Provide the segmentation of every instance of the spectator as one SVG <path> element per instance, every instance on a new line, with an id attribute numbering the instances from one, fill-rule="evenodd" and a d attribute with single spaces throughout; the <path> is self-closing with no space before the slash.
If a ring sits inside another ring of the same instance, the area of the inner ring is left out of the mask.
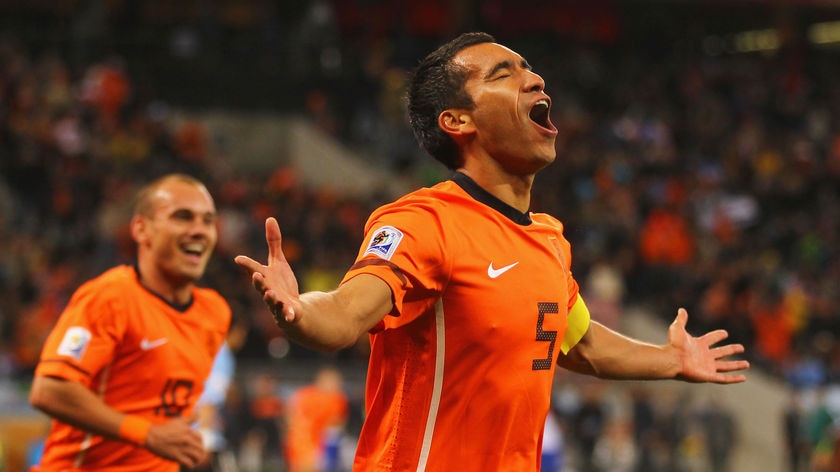
<path id="1" fill-rule="evenodd" d="M 258 454 L 260 463 L 275 466 L 282 459 L 281 454 L 283 439 L 286 429 L 283 419 L 286 407 L 277 390 L 277 380 L 270 374 L 257 374 L 253 382 L 253 393 L 250 398 L 250 414 L 254 422 L 247 435 L 259 437 L 260 446 Z"/>
<path id="2" fill-rule="evenodd" d="M 638 448 L 633 438 L 631 423 L 625 419 L 613 418 L 608 421 L 601 435 L 597 439 L 593 449 L 592 462 L 593 470 L 600 472 L 634 472 L 638 463 L 639 455 Z"/>
<path id="3" fill-rule="evenodd" d="M 737 446 L 738 436 L 737 425 L 732 411 L 718 399 L 711 397 L 701 411 L 701 419 L 705 433 L 705 443 L 707 451 L 710 470 L 717 472 L 729 472 L 732 468 L 731 464 L 733 452 Z"/>

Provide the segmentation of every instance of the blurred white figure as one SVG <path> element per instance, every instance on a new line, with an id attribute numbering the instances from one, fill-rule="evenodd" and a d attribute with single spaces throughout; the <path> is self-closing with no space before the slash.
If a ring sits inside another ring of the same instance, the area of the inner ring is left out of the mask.
<path id="1" fill-rule="evenodd" d="M 630 422 L 622 418 L 617 418 L 609 421 L 605 428 L 603 433 L 596 443 L 593 453 L 593 464 L 598 472 L 635 472 L 639 456 L 639 452 L 633 436 Z"/>
<path id="2" fill-rule="evenodd" d="M 625 286 L 623 277 L 617 268 L 612 263 L 601 261 L 594 264 L 590 270 L 585 283 L 586 301 L 591 313 L 598 313 L 598 321 L 614 330 L 619 328 L 619 319 L 623 310 L 623 301 L 625 290 Z"/>
<path id="3" fill-rule="evenodd" d="M 542 453 L 541 464 L 541 472 L 562 472 L 564 459 L 564 438 L 563 431 L 553 411 L 549 410 L 546 420 L 544 429 Z"/>

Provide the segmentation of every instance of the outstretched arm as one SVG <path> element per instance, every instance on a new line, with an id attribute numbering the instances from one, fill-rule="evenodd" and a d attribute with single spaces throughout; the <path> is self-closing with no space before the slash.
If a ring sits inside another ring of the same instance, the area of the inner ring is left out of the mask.
<path id="1" fill-rule="evenodd" d="M 642 380 L 665 379 L 676 379 L 692 382 L 709 382 L 723 384 L 744 382 L 746 378 L 743 374 L 731 373 L 749 368 L 749 361 L 727 359 L 731 356 L 742 353 L 745 349 L 739 343 L 713 347 L 728 337 L 726 330 L 715 330 L 698 337 L 691 336 L 686 330 L 688 313 L 681 307 L 668 332 L 668 344 L 660 346 L 639 341 L 620 334 L 592 320 L 586 335 L 565 356 L 561 354 L 557 364 L 575 372 L 611 379 L 637 379 Z"/>
<path id="2" fill-rule="evenodd" d="M 322 351 L 332 351 L 351 346 L 387 314 L 393 307 L 390 287 L 378 277 L 362 274 L 352 278 L 331 292 L 311 292 L 300 294 L 295 276 L 282 250 L 282 236 L 276 219 L 268 218 L 265 225 L 268 250 L 268 262 L 264 265 L 246 256 L 236 256 L 235 262 L 250 271 L 253 287 L 260 292 L 276 323 L 290 339 L 305 346 Z"/>

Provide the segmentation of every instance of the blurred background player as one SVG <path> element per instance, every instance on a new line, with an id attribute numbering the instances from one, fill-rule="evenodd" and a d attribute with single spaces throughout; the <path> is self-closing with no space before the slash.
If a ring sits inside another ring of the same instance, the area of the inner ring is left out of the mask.
<path id="1" fill-rule="evenodd" d="M 129 229 L 137 247 L 137 264 L 116 266 L 78 288 L 46 341 L 29 394 L 31 404 L 53 418 L 40 466 L 39 471 L 78 470 L 104 470 L 118 465 L 120 471 L 178 471 L 179 465 L 192 468 L 207 458 L 200 433 L 192 427 L 195 403 L 201 394 L 211 366 L 229 328 L 231 311 L 226 301 L 214 290 L 197 287 L 217 241 L 217 220 L 214 200 L 204 184 L 191 176 L 171 173 L 150 183 L 138 193 Z"/>
<path id="2" fill-rule="evenodd" d="M 285 437 L 284 449 L 289 472 L 339 472 L 340 451 L 342 434 L 348 418 L 349 408 L 348 399 L 343 389 L 342 375 L 337 368 L 326 366 L 318 370 L 313 383 L 296 390 L 288 400 L 287 415 L 287 431 Z"/>
<path id="3" fill-rule="evenodd" d="M 209 453 L 205 462 L 189 470 L 208 472 L 214 471 L 225 472 L 233 472 L 237 470 L 235 449 L 231 447 L 225 433 L 225 420 L 222 413 L 231 386 L 235 379 L 236 369 L 236 359 L 235 354 L 241 347 L 245 341 L 248 333 L 248 323 L 234 315 L 227 337 L 215 358 L 203 392 L 196 405 L 197 427 L 202 436 L 204 444 Z"/>

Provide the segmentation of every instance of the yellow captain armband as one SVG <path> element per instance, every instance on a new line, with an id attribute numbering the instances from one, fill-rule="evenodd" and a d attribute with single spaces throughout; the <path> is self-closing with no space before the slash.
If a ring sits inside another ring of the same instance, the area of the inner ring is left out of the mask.
<path id="1" fill-rule="evenodd" d="M 567 328 L 561 344 L 561 350 L 564 354 L 568 354 L 569 350 L 576 345 L 588 330 L 590 323 L 590 313 L 582 297 L 579 293 L 577 299 L 570 311 L 567 320 Z"/>

